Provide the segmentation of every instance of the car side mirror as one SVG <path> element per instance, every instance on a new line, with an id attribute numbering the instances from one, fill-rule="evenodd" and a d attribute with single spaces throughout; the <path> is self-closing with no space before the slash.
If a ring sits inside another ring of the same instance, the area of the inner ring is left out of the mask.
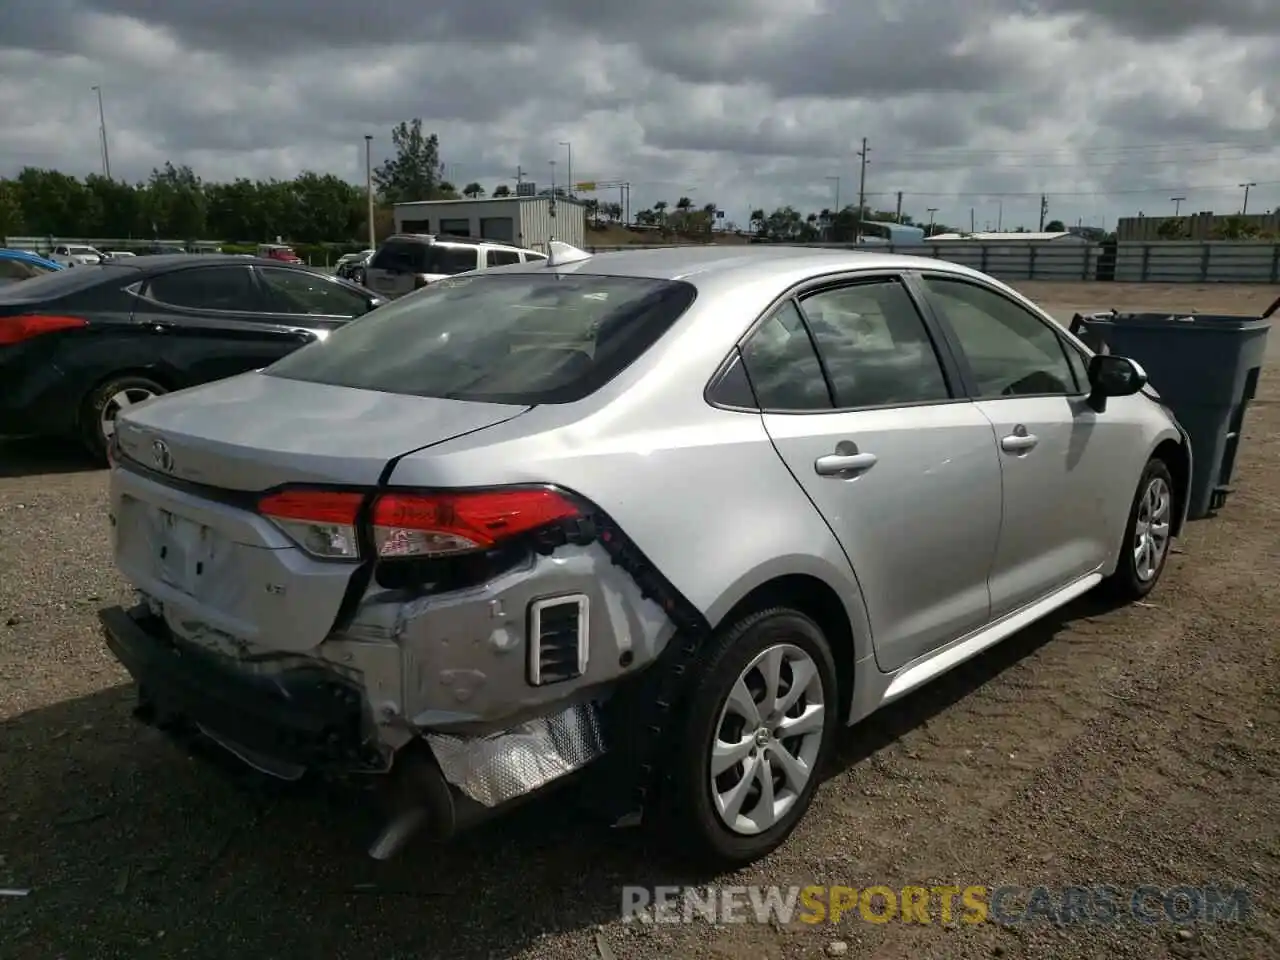
<path id="1" fill-rule="evenodd" d="M 1091 390 L 1088 400 L 1088 405 L 1098 413 L 1106 412 L 1107 398 L 1128 396 L 1138 393 L 1148 382 L 1147 374 L 1137 362 L 1125 357 L 1109 355 L 1096 355 L 1091 358 L 1088 368 L 1088 378 Z"/>

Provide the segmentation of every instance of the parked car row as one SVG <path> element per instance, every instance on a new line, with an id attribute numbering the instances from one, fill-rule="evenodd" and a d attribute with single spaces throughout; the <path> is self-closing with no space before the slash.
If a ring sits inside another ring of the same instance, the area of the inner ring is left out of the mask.
<path id="1" fill-rule="evenodd" d="M 356 285 L 282 260 L 182 254 L 132 257 L 74 269 L 51 269 L 46 273 L 0 287 L 0 383 L 0 435 L 51 435 L 77 437 L 93 455 L 103 459 L 119 411 L 152 397 L 264 366 L 378 306 L 383 299 Z"/>
<path id="2" fill-rule="evenodd" d="M 808 809 L 839 727 L 855 723 L 1098 586 L 1132 601 L 1153 589 L 1186 516 L 1192 456 L 1186 434 L 1131 359 L 1094 353 L 1026 298 L 986 275 L 945 261 L 866 252 L 776 247 L 636 250 L 593 256 L 553 242 L 548 256 L 484 241 L 397 235 L 369 260 L 374 292 L 265 259 L 213 265 L 181 258 L 49 274 L 0 292 L 0 379 L 18 386 L 8 420 L 79 430 L 93 450 L 108 449 L 113 555 L 142 602 L 101 611 L 107 645 L 137 681 L 141 719 L 215 742 L 257 769 L 291 781 L 311 770 L 373 779 L 400 805 L 371 852 L 387 857 L 420 822 L 442 838 L 592 765 L 610 786 L 608 812 L 654 819 L 677 849 L 732 867 L 760 858 L 784 841 Z"/>

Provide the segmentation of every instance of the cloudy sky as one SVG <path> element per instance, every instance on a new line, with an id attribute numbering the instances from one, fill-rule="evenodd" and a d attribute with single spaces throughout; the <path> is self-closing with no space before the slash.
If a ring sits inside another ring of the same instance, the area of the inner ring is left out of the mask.
<path id="1" fill-rule="evenodd" d="M 449 177 L 460 184 L 513 182 L 518 164 L 538 183 L 566 177 L 571 142 L 573 179 L 629 180 L 634 210 L 660 199 L 716 202 L 740 223 L 752 208 L 790 203 L 808 211 L 830 205 L 857 197 L 861 137 L 870 141 L 865 190 L 876 207 L 892 209 L 901 190 L 905 212 L 967 227 L 972 207 L 977 228 L 1037 224 L 1040 192 L 1048 193 L 1050 217 L 1108 226 L 1121 215 L 1172 213 L 1171 197 L 1184 196 L 1183 210 L 1239 211 L 1248 180 L 1251 212 L 1280 206 L 1280 0 L 593 0 L 365 0 L 5 0 L 0 31 L 0 176 L 34 164 L 82 174 L 101 170 L 95 84 L 103 86 L 112 174 L 137 180 L 166 159 L 189 164 L 207 179 L 291 176 L 303 169 L 330 171 L 362 183 L 365 134 L 385 154 L 393 124 L 417 116 L 439 134 Z"/>

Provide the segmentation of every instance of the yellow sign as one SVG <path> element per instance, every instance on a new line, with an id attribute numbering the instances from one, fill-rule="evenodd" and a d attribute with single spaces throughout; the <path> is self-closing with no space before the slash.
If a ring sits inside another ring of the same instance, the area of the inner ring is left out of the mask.
<path id="1" fill-rule="evenodd" d="M 580 192 L 594 192 L 596 189 L 596 183 L 593 181 L 584 181 L 574 185 L 573 190 Z"/>

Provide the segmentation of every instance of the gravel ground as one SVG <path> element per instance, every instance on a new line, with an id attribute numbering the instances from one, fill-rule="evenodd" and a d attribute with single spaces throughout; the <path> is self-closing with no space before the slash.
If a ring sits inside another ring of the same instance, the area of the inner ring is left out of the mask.
<path id="1" fill-rule="evenodd" d="M 719 925 L 644 926 L 619 924 L 620 886 L 708 881 L 671 874 L 645 847 L 643 836 L 583 827 L 564 800 L 536 804 L 443 848 L 417 844 L 389 864 L 375 863 L 362 854 L 372 822 L 344 796 L 308 796 L 217 773 L 130 720 L 131 692 L 95 632 L 95 610 L 128 597 L 110 562 L 104 527 L 104 477 L 68 451 L 42 444 L 0 445 L 0 847 L 0 887 L 31 888 L 26 898 L 0 897 L 0 957 L 601 957 L 941 957 L 1277 957 L 1280 949 L 1275 890 L 1280 877 L 1280 830 L 1277 826 L 1280 708 L 1274 626 L 1280 619 L 1280 594 L 1272 589 L 1280 540 L 1280 383 L 1272 363 L 1247 424 L 1235 494 L 1218 518 L 1192 525 L 1150 603 L 1108 611 L 1085 599 L 844 735 L 838 763 L 794 840 L 763 863 L 719 884 L 971 885 L 1244 885 L 1255 907 L 1245 923 L 1106 927 L 879 925 L 848 918 L 837 926 Z M 1277 294 L 1274 288 L 1036 284 L 1023 287 L 1062 317 L 1076 309 L 1194 307 L 1255 313 Z"/>

